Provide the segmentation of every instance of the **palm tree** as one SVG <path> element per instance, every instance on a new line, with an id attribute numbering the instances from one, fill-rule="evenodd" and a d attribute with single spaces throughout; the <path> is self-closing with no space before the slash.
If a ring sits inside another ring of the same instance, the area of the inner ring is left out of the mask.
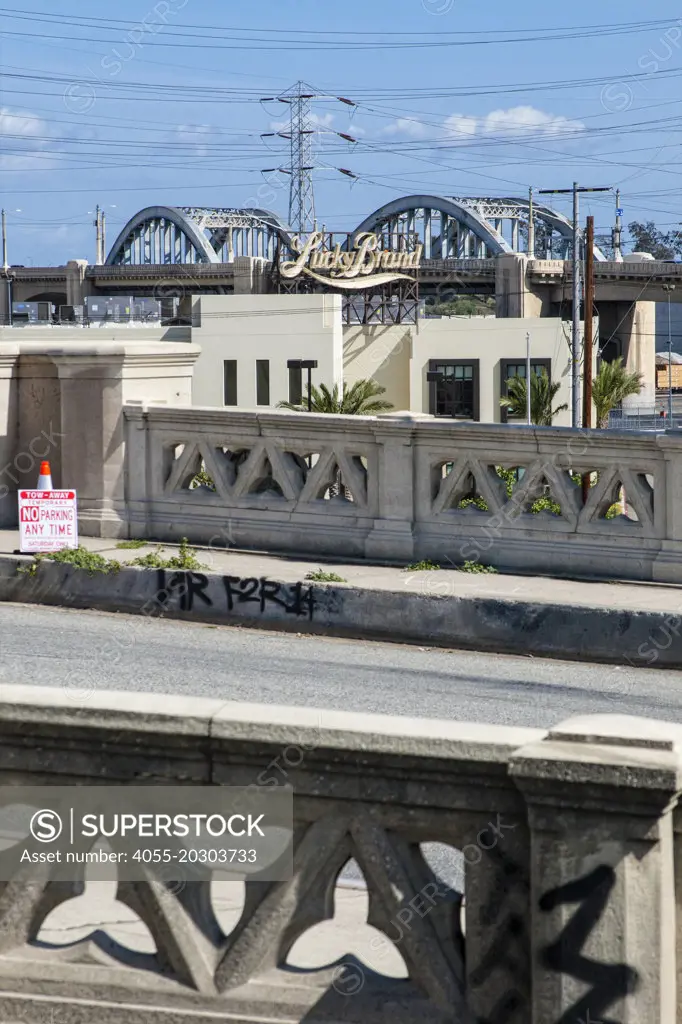
<path id="1" fill-rule="evenodd" d="M 531 396 L 531 420 L 533 424 L 540 426 L 551 426 L 554 417 L 560 412 L 569 409 L 566 403 L 552 409 L 553 401 L 561 386 L 559 382 L 551 383 L 545 369 L 539 377 L 534 371 L 530 377 Z M 516 376 L 507 380 L 508 396 L 501 399 L 500 404 L 516 416 L 526 418 L 527 412 L 527 393 L 526 380 L 522 377 Z"/>
<path id="2" fill-rule="evenodd" d="M 603 429 L 607 427 L 611 410 L 620 405 L 625 397 L 640 394 L 643 384 L 643 374 L 636 372 L 628 372 L 624 366 L 622 356 L 611 362 L 602 362 L 593 383 L 593 400 L 595 407 L 598 428 Z"/>
<path id="3" fill-rule="evenodd" d="M 306 385 L 306 399 L 301 403 L 280 402 L 277 407 L 291 411 L 349 415 L 367 415 L 387 411 L 393 408 L 392 404 L 379 398 L 387 390 L 370 379 L 362 379 L 349 386 L 345 381 L 341 392 L 337 383 L 330 391 L 324 383 L 318 388 L 313 385 L 310 390 L 310 410 L 308 410 Z"/>

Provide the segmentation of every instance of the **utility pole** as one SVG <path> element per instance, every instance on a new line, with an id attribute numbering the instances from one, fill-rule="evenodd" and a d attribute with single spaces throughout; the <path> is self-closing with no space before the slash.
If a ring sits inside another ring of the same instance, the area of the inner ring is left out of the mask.
<path id="1" fill-rule="evenodd" d="M 592 394 L 594 345 L 593 330 L 594 288 L 594 216 L 588 216 L 587 221 L 585 261 L 585 301 L 584 324 L 584 379 L 583 402 L 583 427 L 589 429 L 592 425 Z M 587 502 L 591 481 L 591 474 L 587 473 L 582 477 L 583 503 Z"/>
<path id="2" fill-rule="evenodd" d="M 531 398 L 531 336 L 529 331 L 526 335 L 526 401 L 527 423 L 530 427 L 532 421 Z"/>
<path id="3" fill-rule="evenodd" d="M 100 206 L 97 204 L 96 211 L 96 219 L 93 223 L 96 228 L 96 265 L 101 265 L 101 215 Z"/>
<path id="4" fill-rule="evenodd" d="M 584 383 L 583 406 L 583 426 L 589 429 L 592 425 L 592 391 L 594 346 L 593 329 L 594 289 L 594 216 L 589 216 L 587 221 L 585 264 L 585 300 L 584 323 Z"/>
<path id="5" fill-rule="evenodd" d="M 623 210 L 620 204 L 620 190 L 616 190 L 616 219 L 612 242 L 614 250 L 614 260 L 617 262 L 623 262 L 622 251 L 622 220 Z"/>
<path id="6" fill-rule="evenodd" d="M 101 263 L 104 264 L 106 259 L 106 216 L 103 211 L 101 214 Z"/>
<path id="7" fill-rule="evenodd" d="M 531 186 L 529 189 L 529 211 L 528 234 L 528 259 L 535 259 L 535 237 L 534 214 L 533 189 Z"/>
<path id="8" fill-rule="evenodd" d="M 6 212 L 3 208 L 2 213 L 2 244 L 3 266 L 5 273 L 9 270 L 8 258 L 7 237 L 7 231 Z"/>
<path id="9" fill-rule="evenodd" d="M 540 194 L 546 195 L 553 194 L 573 194 L 573 265 L 572 296 L 573 306 L 571 355 L 572 365 L 572 427 L 579 428 L 581 421 L 580 381 L 580 303 L 581 299 L 580 262 L 579 193 L 604 192 L 612 191 L 610 187 L 581 187 L 575 181 L 572 189 L 550 190 L 540 190 Z"/>
<path id="10" fill-rule="evenodd" d="M 6 279 L 6 297 L 8 308 L 8 323 L 10 327 L 13 323 L 12 304 L 12 280 L 9 271 L 8 257 L 7 230 L 6 211 L 2 208 L 2 245 L 3 269 Z"/>

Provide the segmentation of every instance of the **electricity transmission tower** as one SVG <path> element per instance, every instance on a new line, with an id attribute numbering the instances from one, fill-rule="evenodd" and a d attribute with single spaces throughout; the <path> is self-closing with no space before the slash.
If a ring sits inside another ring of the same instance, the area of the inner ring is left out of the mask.
<path id="1" fill-rule="evenodd" d="M 314 162 L 314 137 L 315 129 L 312 118 L 312 101 L 315 92 L 300 81 L 279 99 L 285 99 L 290 96 L 291 116 L 289 128 L 290 140 L 290 169 L 291 173 L 289 211 L 289 223 L 298 233 L 305 234 L 315 229 L 315 209 L 313 180 Z"/>
<path id="2" fill-rule="evenodd" d="M 330 99 L 331 97 L 318 93 L 306 83 L 299 81 L 288 90 L 276 97 L 270 97 L 260 102 L 268 102 L 274 99 L 289 106 L 291 111 L 289 123 L 283 131 L 262 133 L 263 138 L 277 136 L 290 141 L 290 164 L 288 168 L 270 168 L 290 175 L 289 226 L 300 235 L 305 235 L 315 230 L 316 224 L 313 173 L 317 168 L 315 157 L 315 137 L 322 131 L 312 112 L 312 101 L 316 99 Z M 333 134 L 354 144 L 357 140 L 345 133 L 322 129 L 324 133 Z M 340 97 L 333 98 L 351 107 L 357 106 L 353 101 Z M 353 179 L 357 176 L 350 171 L 342 168 L 335 168 L 341 173 Z"/>

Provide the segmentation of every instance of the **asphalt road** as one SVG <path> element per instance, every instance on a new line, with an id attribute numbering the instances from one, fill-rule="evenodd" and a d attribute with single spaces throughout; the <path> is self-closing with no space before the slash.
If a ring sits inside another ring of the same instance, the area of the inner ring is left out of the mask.
<path id="1" fill-rule="evenodd" d="M 278 704 L 539 727 L 548 727 L 576 714 L 619 713 L 682 721 L 682 671 L 575 663 L 515 656 L 421 648 L 396 644 L 349 641 L 136 617 L 0 603 L 0 683 L 67 687 L 74 695 L 98 689 L 147 691 Z"/>
<path id="2" fill-rule="evenodd" d="M 65 687 L 74 698 L 84 698 L 95 689 L 147 691 L 265 703 L 539 727 L 548 727 L 578 714 L 617 713 L 682 721 L 682 672 L 631 667 L 627 664 L 609 666 L 311 637 L 43 607 L 0 604 L 0 683 Z M 444 880 L 460 892 L 463 886 L 461 853 L 429 843 L 428 860 Z M 361 876 L 353 863 L 343 874 L 346 881 L 357 883 Z"/>

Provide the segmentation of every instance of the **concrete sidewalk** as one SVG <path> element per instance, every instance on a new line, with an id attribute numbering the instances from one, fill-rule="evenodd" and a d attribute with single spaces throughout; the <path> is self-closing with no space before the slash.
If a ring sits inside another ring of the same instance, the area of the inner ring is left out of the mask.
<path id="1" fill-rule="evenodd" d="M 639 666 L 682 667 L 682 587 L 643 583 L 580 581 L 545 577 L 466 573 L 453 569 L 419 571 L 358 563 L 324 562 L 299 558 L 196 546 L 196 556 L 203 568 L 188 600 L 171 595 L 160 610 L 163 615 L 386 640 L 611 662 L 628 661 Z M 18 565 L 31 563 L 30 556 L 18 556 L 19 532 L 0 530 L 0 600 L 55 604 L 148 614 L 147 607 L 172 571 L 125 569 L 114 575 L 77 573 L 69 566 L 44 563 L 35 577 L 17 574 Z M 177 544 L 149 545 L 136 549 L 121 549 L 114 540 L 82 538 L 82 546 L 126 565 L 161 546 L 165 558 L 177 552 Z M 306 576 L 318 569 L 341 576 L 345 583 L 307 581 Z M 308 616 L 303 606 L 294 608 L 289 599 L 296 590 L 298 603 L 311 592 Z M 284 588 L 277 598 L 277 584 Z"/>

